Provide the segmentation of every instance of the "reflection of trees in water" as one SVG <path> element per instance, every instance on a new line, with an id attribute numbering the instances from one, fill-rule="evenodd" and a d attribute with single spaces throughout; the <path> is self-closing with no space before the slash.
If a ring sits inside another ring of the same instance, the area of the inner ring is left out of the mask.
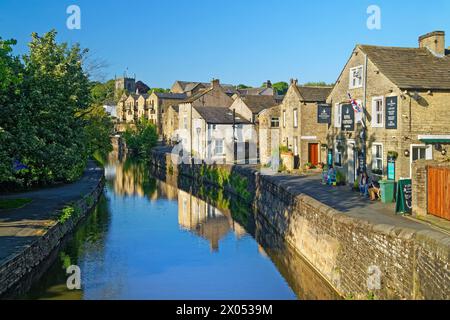
<path id="1" fill-rule="evenodd" d="M 55 261 L 42 277 L 31 289 L 25 298 L 30 299 L 40 298 L 47 299 L 82 299 L 82 291 L 78 290 L 69 291 L 66 285 L 67 277 L 66 268 L 71 265 L 79 265 L 80 261 L 80 257 L 90 254 L 97 256 L 101 255 L 105 246 L 105 236 L 108 230 L 110 219 L 110 215 L 106 198 L 103 195 L 95 208 L 80 225 L 73 234 L 67 237 L 61 247 Z"/>
<path id="2" fill-rule="evenodd" d="M 113 188 L 115 193 L 120 196 L 132 196 L 137 195 L 141 197 L 145 196 L 151 199 L 156 189 L 156 179 L 150 176 L 147 162 L 141 160 L 137 160 L 130 157 L 123 159 L 117 158 L 117 155 L 110 155 L 106 171 L 108 180 L 107 183 L 108 187 Z"/>

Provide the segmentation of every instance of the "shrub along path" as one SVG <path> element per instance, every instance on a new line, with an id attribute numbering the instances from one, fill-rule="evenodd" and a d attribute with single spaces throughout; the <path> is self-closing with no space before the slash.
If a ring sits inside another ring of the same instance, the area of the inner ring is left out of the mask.
<path id="1" fill-rule="evenodd" d="M 43 235 L 49 227 L 56 223 L 58 217 L 56 213 L 69 203 L 77 201 L 97 187 L 99 181 L 103 174 L 103 170 L 97 166 L 94 161 L 89 161 L 88 165 L 84 172 L 83 176 L 75 183 L 27 192 L 4 195 L 0 195 L 0 200 L 23 198 L 32 200 L 32 202 L 21 208 L 15 209 L 0 209 L 0 266 L 12 256 L 17 254 L 34 242 L 38 237 Z"/>

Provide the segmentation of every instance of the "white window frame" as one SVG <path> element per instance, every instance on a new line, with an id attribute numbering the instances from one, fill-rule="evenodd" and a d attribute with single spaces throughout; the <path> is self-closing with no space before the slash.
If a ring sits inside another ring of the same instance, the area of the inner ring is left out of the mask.
<path id="1" fill-rule="evenodd" d="M 410 147 L 410 178 L 412 175 L 412 164 L 414 160 L 413 159 L 413 149 L 416 148 L 424 148 L 426 149 L 425 160 L 433 160 L 433 147 L 432 145 L 420 144 L 411 144 Z"/>
<path id="2" fill-rule="evenodd" d="M 342 106 L 340 103 L 336 103 L 334 109 L 334 126 L 337 128 L 341 128 L 342 124 Z"/>
<path id="3" fill-rule="evenodd" d="M 353 89 L 362 88 L 363 86 L 363 82 L 364 74 L 363 65 L 361 65 L 356 67 L 350 68 L 349 73 L 349 89 Z M 355 77 L 355 71 L 358 71 L 356 70 L 361 70 L 360 73 L 360 78 Z M 354 84 L 355 81 L 356 83 L 355 79 L 357 79 L 358 83 Z"/>
<path id="4" fill-rule="evenodd" d="M 375 128 L 382 128 L 384 127 L 385 115 L 385 99 L 382 95 L 378 97 L 373 97 L 372 100 L 372 109 L 371 118 L 372 116 L 371 126 Z M 377 102 L 381 102 L 381 111 L 377 111 Z M 381 113 L 381 121 L 380 124 L 377 120 L 377 115 Z"/>
<path id="5" fill-rule="evenodd" d="M 224 154 L 224 139 L 215 139 L 214 148 L 214 154 L 217 156 L 223 156 Z M 221 152 L 218 152 L 218 143 L 219 141 L 221 145 L 220 149 L 221 147 Z"/>
<path id="6" fill-rule="evenodd" d="M 297 108 L 293 110 L 293 126 L 294 128 L 298 128 L 298 110 Z"/>
<path id="7" fill-rule="evenodd" d="M 280 126 L 280 118 L 278 117 L 271 117 L 270 122 L 270 127 L 273 128 L 279 128 Z M 276 126 L 272 125 L 274 124 L 278 124 Z"/>
<path id="8" fill-rule="evenodd" d="M 382 177 L 384 173 L 384 147 L 382 143 L 373 143 L 372 146 L 372 171 L 375 170 L 379 170 L 381 169 L 381 174 L 375 174 Z M 381 147 L 381 155 L 380 157 L 376 157 L 377 149 L 377 147 Z M 377 160 L 381 160 L 381 168 L 380 168 L 375 167 L 377 162 Z"/>
<path id="9" fill-rule="evenodd" d="M 187 130 L 188 128 L 188 117 L 189 116 L 185 115 L 183 117 L 183 128 Z"/>

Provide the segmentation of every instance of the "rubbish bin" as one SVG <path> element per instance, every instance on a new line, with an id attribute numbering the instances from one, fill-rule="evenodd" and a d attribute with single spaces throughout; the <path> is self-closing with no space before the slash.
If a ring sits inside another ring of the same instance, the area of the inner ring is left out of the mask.
<path id="1" fill-rule="evenodd" d="M 384 203 L 390 203 L 394 202 L 394 191 L 395 181 L 389 180 L 381 180 L 383 181 L 379 181 L 380 185 L 381 197 L 381 201 Z"/>

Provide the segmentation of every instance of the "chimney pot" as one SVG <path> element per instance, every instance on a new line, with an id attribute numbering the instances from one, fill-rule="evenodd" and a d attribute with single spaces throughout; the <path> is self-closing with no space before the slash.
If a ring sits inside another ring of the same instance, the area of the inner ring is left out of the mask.
<path id="1" fill-rule="evenodd" d="M 267 80 L 266 85 L 267 88 L 272 88 L 272 84 L 270 80 Z"/>

